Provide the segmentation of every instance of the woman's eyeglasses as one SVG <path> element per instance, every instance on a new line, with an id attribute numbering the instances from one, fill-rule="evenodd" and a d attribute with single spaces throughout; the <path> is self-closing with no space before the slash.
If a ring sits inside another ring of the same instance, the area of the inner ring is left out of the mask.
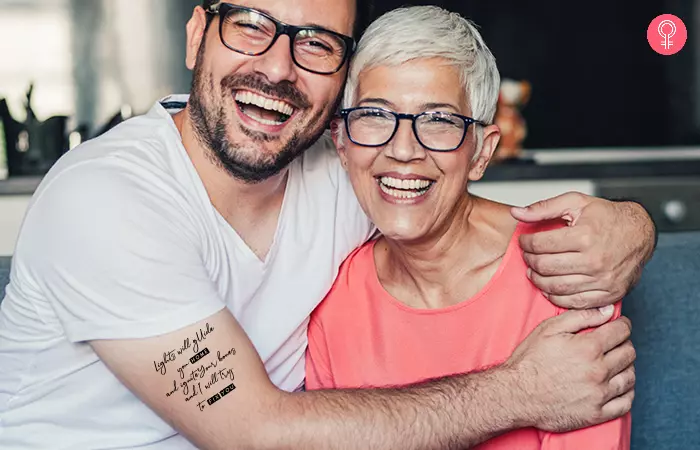
<path id="1" fill-rule="evenodd" d="M 426 112 L 419 114 L 402 114 L 376 107 L 359 107 L 340 110 L 340 115 L 344 119 L 347 133 L 350 140 L 357 145 L 368 147 L 379 147 L 388 144 L 394 137 L 398 129 L 400 120 L 410 120 L 417 141 L 428 150 L 439 152 L 448 152 L 456 150 L 462 146 L 468 129 L 471 124 L 485 125 L 484 123 L 469 117 L 454 113 L 442 112 Z"/>

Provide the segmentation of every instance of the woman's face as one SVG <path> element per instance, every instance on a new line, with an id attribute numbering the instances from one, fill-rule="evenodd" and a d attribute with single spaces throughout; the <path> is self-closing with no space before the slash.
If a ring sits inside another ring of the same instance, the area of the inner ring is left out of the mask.
<path id="1" fill-rule="evenodd" d="M 386 237 L 401 241 L 420 241 L 443 233 L 451 223 L 461 204 L 468 199 L 466 192 L 468 181 L 480 179 L 500 137 L 496 126 L 484 126 L 484 144 L 479 158 L 472 163 L 476 150 L 475 124 L 470 125 L 464 142 L 457 150 L 450 152 L 437 152 L 425 149 L 416 139 L 410 120 L 400 120 L 396 135 L 389 143 L 381 147 L 362 147 L 351 142 L 342 122 L 333 126 L 342 126 L 343 136 L 336 144 L 357 196 L 364 210 Z M 359 78 L 356 106 L 374 106 L 400 113 L 418 114 L 428 111 L 451 112 L 471 117 L 468 100 L 457 70 L 440 59 L 420 59 L 395 67 L 377 67 L 363 72 Z"/>

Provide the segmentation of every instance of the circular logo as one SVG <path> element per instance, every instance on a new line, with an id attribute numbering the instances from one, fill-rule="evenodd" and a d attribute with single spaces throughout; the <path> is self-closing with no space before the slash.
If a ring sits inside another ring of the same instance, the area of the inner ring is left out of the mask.
<path id="1" fill-rule="evenodd" d="M 647 31 L 647 37 L 649 44 L 653 50 L 662 55 L 672 55 L 680 51 L 686 43 L 687 39 L 687 30 L 683 21 L 675 15 L 669 14 L 662 14 L 655 18 L 650 24 Z"/>

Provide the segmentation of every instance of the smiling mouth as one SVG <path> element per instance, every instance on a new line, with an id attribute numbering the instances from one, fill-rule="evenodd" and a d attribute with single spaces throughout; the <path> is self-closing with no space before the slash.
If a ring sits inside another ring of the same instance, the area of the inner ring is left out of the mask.
<path id="1" fill-rule="evenodd" d="M 294 107 L 284 101 L 267 98 L 249 91 L 240 90 L 235 92 L 234 99 L 242 113 L 251 119 L 263 125 L 276 126 L 282 125 L 287 122 L 296 111 Z"/>
<path id="2" fill-rule="evenodd" d="M 435 183 L 435 181 L 420 178 L 412 179 L 401 179 L 386 176 L 382 177 L 378 177 L 377 181 L 380 188 L 385 194 L 398 199 L 413 199 L 421 197 L 427 194 Z"/>

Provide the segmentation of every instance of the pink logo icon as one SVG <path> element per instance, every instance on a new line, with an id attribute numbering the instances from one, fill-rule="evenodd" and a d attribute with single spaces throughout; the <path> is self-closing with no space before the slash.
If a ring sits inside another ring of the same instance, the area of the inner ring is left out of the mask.
<path id="1" fill-rule="evenodd" d="M 647 31 L 647 38 L 650 45 L 653 50 L 662 55 L 672 55 L 680 51 L 684 46 L 687 40 L 687 30 L 683 21 L 675 15 L 669 14 L 664 14 L 655 18 L 650 24 Z"/>

